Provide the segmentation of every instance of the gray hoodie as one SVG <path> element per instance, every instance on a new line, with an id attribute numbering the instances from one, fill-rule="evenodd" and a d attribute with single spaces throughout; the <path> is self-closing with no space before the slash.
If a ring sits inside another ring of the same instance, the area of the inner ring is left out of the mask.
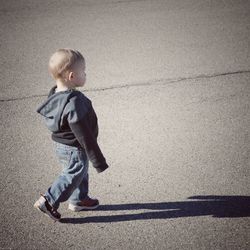
<path id="1" fill-rule="evenodd" d="M 37 109 L 38 113 L 44 116 L 46 125 L 52 133 L 52 140 L 64 144 L 81 148 L 85 150 L 89 159 L 98 172 L 101 172 L 108 168 L 106 161 L 97 143 L 98 129 L 98 123 L 96 114 L 89 99 L 82 93 L 76 90 L 68 90 L 55 93 L 56 86 L 51 89 L 47 100 Z"/>

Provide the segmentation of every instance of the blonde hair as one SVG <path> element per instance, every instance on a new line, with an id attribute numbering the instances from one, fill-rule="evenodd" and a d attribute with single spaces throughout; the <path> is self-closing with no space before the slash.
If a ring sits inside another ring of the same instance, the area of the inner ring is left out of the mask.
<path id="1" fill-rule="evenodd" d="M 54 78 L 55 79 L 61 79 L 65 77 L 65 73 L 69 70 L 71 70 L 76 64 L 77 63 L 81 61 L 85 62 L 85 60 L 81 53 L 79 51 L 71 49 L 65 48 L 63 49 L 59 49 L 50 57 L 49 64 L 49 71 Z"/>

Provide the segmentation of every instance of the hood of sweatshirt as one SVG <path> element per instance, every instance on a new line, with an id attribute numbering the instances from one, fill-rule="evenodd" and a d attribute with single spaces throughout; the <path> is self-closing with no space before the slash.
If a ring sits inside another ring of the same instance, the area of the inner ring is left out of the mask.
<path id="1" fill-rule="evenodd" d="M 48 98 L 37 110 L 38 113 L 42 115 L 45 119 L 45 122 L 49 130 L 53 132 L 57 132 L 59 130 L 61 121 L 62 114 L 66 105 L 69 101 L 69 100 L 72 96 L 74 90 L 70 90 L 58 92 L 55 92 L 56 86 L 54 86 L 50 91 L 48 97 Z"/>

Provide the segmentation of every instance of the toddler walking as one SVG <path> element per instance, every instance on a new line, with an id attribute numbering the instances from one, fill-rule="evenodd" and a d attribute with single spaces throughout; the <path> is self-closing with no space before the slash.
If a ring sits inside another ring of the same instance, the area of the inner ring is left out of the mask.
<path id="1" fill-rule="evenodd" d="M 82 93 L 76 90 L 77 87 L 82 87 L 85 83 L 86 79 L 85 68 L 85 59 L 79 51 L 68 49 L 58 49 L 51 57 L 49 61 L 49 70 L 57 84 L 50 90 L 48 98 L 36 111 L 44 116 L 47 127 L 52 133 L 52 139 L 55 143 L 55 150 L 63 169 L 61 173 L 58 177 L 43 195 L 35 202 L 34 207 L 47 215 L 56 221 L 60 220 L 61 216 L 58 210 L 60 203 L 69 200 L 69 210 L 76 211 L 94 209 L 98 207 L 99 201 L 88 196 L 88 162 L 91 161 L 93 166 L 99 173 L 108 168 L 106 161 L 97 143 L 98 129 L 97 117 L 90 100 Z"/>

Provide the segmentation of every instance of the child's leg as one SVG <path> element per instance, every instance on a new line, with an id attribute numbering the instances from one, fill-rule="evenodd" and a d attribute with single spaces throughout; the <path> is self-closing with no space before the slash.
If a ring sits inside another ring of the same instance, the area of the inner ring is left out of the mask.
<path id="1" fill-rule="evenodd" d="M 79 151 L 79 155 L 80 161 L 84 163 L 85 165 L 86 170 L 81 182 L 80 183 L 78 187 L 76 188 L 72 194 L 69 199 L 69 203 L 74 204 L 76 204 L 88 197 L 89 183 L 89 177 L 88 172 L 89 164 L 88 159 L 85 152 L 83 151 Z"/>
<path id="2" fill-rule="evenodd" d="M 86 154 L 84 150 L 80 151 L 79 152 L 79 160 L 84 163 L 86 167 L 86 171 L 84 176 L 78 187 L 76 188 L 72 194 L 69 199 L 69 206 L 68 208 L 73 211 L 90 210 L 95 209 L 99 206 L 99 202 L 97 199 L 93 199 L 88 196 L 89 179 L 88 170 L 88 159 Z"/>
<path id="3" fill-rule="evenodd" d="M 63 171 L 60 176 L 56 179 L 52 185 L 48 190 L 45 195 L 49 203 L 56 209 L 58 208 L 60 203 L 68 200 L 74 191 L 80 184 L 85 176 L 87 175 L 88 171 L 88 166 L 85 161 L 80 160 L 79 155 L 79 149 L 74 147 L 69 146 L 56 143 L 56 152 L 59 159 L 63 166 Z"/>

